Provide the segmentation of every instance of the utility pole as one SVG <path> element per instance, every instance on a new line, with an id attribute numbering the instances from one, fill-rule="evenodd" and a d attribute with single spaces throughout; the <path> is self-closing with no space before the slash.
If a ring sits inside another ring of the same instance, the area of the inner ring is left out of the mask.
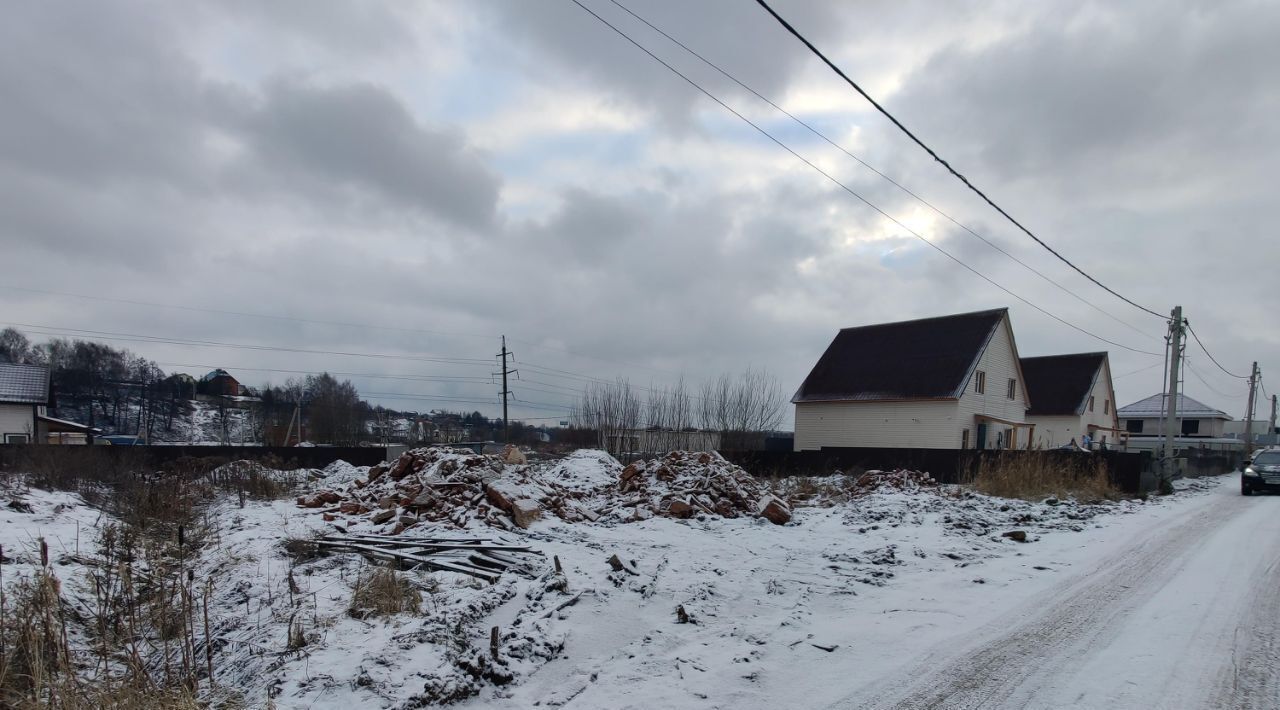
<path id="1" fill-rule="evenodd" d="M 1251 373 L 1249 379 L 1249 391 L 1246 415 L 1245 438 L 1245 451 L 1246 457 L 1251 455 L 1254 447 L 1253 436 L 1253 427 L 1256 390 L 1260 375 L 1257 362 L 1252 363 Z"/>
<path id="2" fill-rule="evenodd" d="M 1179 379 L 1178 371 L 1182 352 L 1182 341 L 1184 333 L 1184 324 L 1181 306 L 1176 306 L 1171 313 L 1169 344 L 1169 372 L 1168 401 L 1165 414 L 1164 431 L 1164 474 L 1167 480 L 1172 479 L 1175 444 L 1175 436 L 1173 430 L 1177 420 L 1178 389 Z"/>
<path id="3" fill-rule="evenodd" d="M 513 353 L 507 350 L 505 343 L 505 334 L 502 337 L 502 349 L 499 355 L 501 358 L 502 365 L 501 369 L 502 385 L 501 395 L 503 404 L 503 444 L 509 443 L 508 399 L 511 393 L 508 387 L 508 375 L 517 371 L 508 369 L 507 364 L 508 356 L 513 357 Z"/>

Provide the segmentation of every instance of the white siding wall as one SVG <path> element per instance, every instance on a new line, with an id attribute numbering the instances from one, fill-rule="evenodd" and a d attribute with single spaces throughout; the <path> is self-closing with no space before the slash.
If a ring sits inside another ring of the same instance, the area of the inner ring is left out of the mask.
<path id="1" fill-rule="evenodd" d="M 1034 423 L 1036 427 L 1034 434 L 1034 446 L 1040 448 L 1056 448 L 1067 444 L 1074 438 L 1078 444 L 1082 435 L 1085 431 L 1084 416 L 1028 416 L 1028 423 Z"/>
<path id="2" fill-rule="evenodd" d="M 795 449 L 799 451 L 831 447 L 944 448 L 958 448 L 960 443 L 957 402 L 953 400 L 933 401 L 869 402 L 829 402 L 797 403 L 795 417 Z"/>
<path id="3" fill-rule="evenodd" d="M 35 436 L 33 410 L 30 404 L 0 404 L 0 443 L 3 443 L 5 434 L 29 434 L 34 441 Z"/>
<path id="4" fill-rule="evenodd" d="M 1083 417 L 1083 425 L 1092 425 L 1105 428 L 1119 428 L 1119 421 L 1116 412 L 1116 403 L 1114 393 L 1109 387 L 1110 379 L 1109 366 L 1105 360 L 1102 369 L 1090 394 L 1094 397 L 1094 412 L 1088 411 L 1087 402 Z M 1090 435 L 1096 442 L 1100 442 L 1104 435 L 1109 444 L 1114 443 L 1118 444 L 1118 436 L 1115 432 L 1105 431 L 1100 431 Z M 1103 404 L 1109 401 L 1109 406 Z"/>
<path id="5" fill-rule="evenodd" d="M 977 423 L 974 417 L 980 414 L 1020 423 L 1026 421 L 1027 397 L 1024 383 L 1020 377 L 1011 335 L 1007 319 L 995 332 L 960 400 L 958 410 L 959 424 L 955 438 L 955 446 L 959 445 L 961 429 L 970 428 L 970 448 L 976 448 Z M 987 425 L 987 448 L 993 447 L 999 434 L 1009 427 L 992 422 Z M 974 391 L 977 371 L 985 372 L 986 379 L 985 394 L 979 394 Z M 1008 382 L 1011 378 L 1018 380 L 1014 399 L 1007 397 Z M 1018 437 L 1019 448 L 1026 446 L 1026 431 L 1020 431 Z"/>

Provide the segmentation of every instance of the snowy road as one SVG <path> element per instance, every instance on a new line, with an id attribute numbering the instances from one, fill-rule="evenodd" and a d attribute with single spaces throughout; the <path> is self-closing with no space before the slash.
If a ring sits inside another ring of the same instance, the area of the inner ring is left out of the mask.
<path id="1" fill-rule="evenodd" d="M 1242 497 L 1234 478 L 1182 510 L 1180 514 L 1146 530 L 1098 562 L 1060 580 L 1056 588 L 1011 608 L 979 631 L 943 641 L 890 677 L 869 684 L 832 707 L 843 708 L 1280 708 L 1280 497 Z"/>

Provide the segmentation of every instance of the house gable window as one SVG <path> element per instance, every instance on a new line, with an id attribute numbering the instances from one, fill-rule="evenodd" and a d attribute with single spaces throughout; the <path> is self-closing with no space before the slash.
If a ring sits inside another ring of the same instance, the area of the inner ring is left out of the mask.
<path id="1" fill-rule="evenodd" d="M 1126 421 L 1126 431 L 1130 433 L 1142 433 L 1144 426 L 1144 420 L 1140 419 L 1130 419 Z"/>
<path id="2" fill-rule="evenodd" d="M 985 371 L 977 371 L 974 378 L 975 386 L 975 393 L 980 394 L 985 394 L 985 381 L 986 375 Z"/>
<path id="3" fill-rule="evenodd" d="M 1110 414 L 1110 404 L 1109 399 L 1104 399 L 1104 414 Z"/>
<path id="4" fill-rule="evenodd" d="M 1091 412 L 1095 411 L 1095 398 L 1091 395 L 1088 401 L 1088 411 Z"/>
<path id="5" fill-rule="evenodd" d="M 1016 379 L 1008 379 L 1007 398 L 1011 400 L 1016 399 L 1017 383 Z"/>

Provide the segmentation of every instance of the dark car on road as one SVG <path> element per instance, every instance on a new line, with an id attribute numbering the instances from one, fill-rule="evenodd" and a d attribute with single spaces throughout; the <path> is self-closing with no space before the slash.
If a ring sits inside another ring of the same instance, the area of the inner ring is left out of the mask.
<path id="1" fill-rule="evenodd" d="M 1256 454 L 1251 463 L 1245 467 L 1241 480 L 1242 495 L 1250 495 L 1255 492 L 1280 492 L 1280 449 L 1267 449 Z"/>

